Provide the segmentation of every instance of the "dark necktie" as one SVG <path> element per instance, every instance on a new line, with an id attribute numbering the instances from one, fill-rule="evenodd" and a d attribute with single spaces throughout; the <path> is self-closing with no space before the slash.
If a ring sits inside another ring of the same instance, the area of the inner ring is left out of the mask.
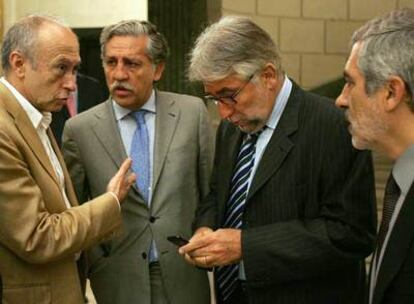
<path id="1" fill-rule="evenodd" d="M 382 220 L 378 235 L 377 242 L 376 255 L 375 253 L 376 260 L 376 264 L 378 267 L 378 262 L 379 258 L 385 238 L 389 229 L 389 225 L 391 220 L 392 215 L 394 211 L 396 204 L 401 192 L 391 172 L 386 185 L 384 197 L 383 209 L 383 213 Z"/>
<path id="2" fill-rule="evenodd" d="M 248 192 L 248 183 L 254 162 L 255 148 L 257 139 L 260 133 L 256 133 L 247 135 L 247 138 L 241 146 L 237 159 L 231 182 L 230 191 L 230 196 L 227 202 L 227 206 L 224 221 L 223 228 L 231 228 L 240 229 L 242 225 L 242 216 L 246 199 Z M 239 263 L 235 263 L 227 266 L 216 267 L 217 284 L 222 300 L 226 301 L 237 286 L 238 278 Z"/>

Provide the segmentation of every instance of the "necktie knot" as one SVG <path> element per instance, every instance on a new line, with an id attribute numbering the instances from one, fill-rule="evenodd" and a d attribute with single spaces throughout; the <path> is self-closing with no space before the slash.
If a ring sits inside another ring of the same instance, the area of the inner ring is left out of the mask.
<path id="1" fill-rule="evenodd" d="M 141 126 L 145 124 L 145 116 L 144 118 L 146 111 L 144 110 L 138 110 L 140 111 L 136 111 L 132 112 L 132 115 L 137 123 L 138 126 Z"/>
<path id="2" fill-rule="evenodd" d="M 256 132 L 252 133 L 246 133 L 246 141 L 248 141 L 252 143 L 257 143 L 255 142 L 259 139 L 258 138 L 265 129 L 266 127 L 265 125 L 264 127 Z"/>
<path id="3" fill-rule="evenodd" d="M 400 192 L 401 192 L 399 187 L 393 175 L 391 175 L 386 185 L 385 194 L 386 195 L 394 196 L 398 195 L 399 197 Z"/>

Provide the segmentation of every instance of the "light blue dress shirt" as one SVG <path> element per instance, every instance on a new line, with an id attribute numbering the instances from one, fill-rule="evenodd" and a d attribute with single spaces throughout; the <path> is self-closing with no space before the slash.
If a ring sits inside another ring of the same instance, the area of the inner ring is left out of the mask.
<path id="1" fill-rule="evenodd" d="M 137 127 L 137 124 L 134 118 L 129 114 L 133 111 L 122 107 L 113 100 L 112 101 L 115 116 L 125 150 L 127 155 L 130 156 L 131 146 L 132 141 L 134 133 Z M 150 146 L 149 148 L 150 158 L 150 178 L 149 199 L 148 204 L 151 204 L 152 195 L 153 173 L 154 146 L 155 130 L 156 107 L 155 96 L 155 91 L 153 90 L 151 95 L 147 102 L 140 108 L 146 110 L 145 116 L 145 121 L 147 126 Z"/>

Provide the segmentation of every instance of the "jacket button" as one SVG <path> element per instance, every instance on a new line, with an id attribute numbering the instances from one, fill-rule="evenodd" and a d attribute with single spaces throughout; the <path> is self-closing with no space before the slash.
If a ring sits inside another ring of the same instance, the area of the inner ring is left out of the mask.
<path id="1" fill-rule="evenodd" d="M 147 253 L 146 252 L 142 252 L 142 258 L 145 259 L 147 258 Z"/>
<path id="2" fill-rule="evenodd" d="M 154 223 L 156 220 L 157 219 L 153 216 L 152 215 L 149 219 L 150 223 Z"/>

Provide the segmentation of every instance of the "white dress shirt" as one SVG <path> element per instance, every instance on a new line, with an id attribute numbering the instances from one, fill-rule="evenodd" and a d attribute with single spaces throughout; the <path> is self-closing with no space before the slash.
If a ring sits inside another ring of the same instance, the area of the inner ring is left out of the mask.
<path id="1" fill-rule="evenodd" d="M 66 194 L 65 187 L 65 181 L 62 167 L 53 149 L 49 138 L 47 135 L 46 131 L 50 124 L 52 120 L 52 116 L 50 112 L 45 112 L 41 113 L 19 92 L 3 77 L 0 80 L 12 93 L 16 99 L 22 107 L 28 116 L 34 127 L 41 141 L 50 161 L 58 179 L 59 184 L 62 195 L 67 208 L 72 208 Z"/>

